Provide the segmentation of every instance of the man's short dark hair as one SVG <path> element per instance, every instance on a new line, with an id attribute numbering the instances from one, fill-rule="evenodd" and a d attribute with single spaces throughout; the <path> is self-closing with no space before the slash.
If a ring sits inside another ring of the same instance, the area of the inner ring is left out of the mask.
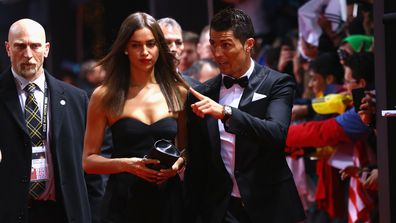
<path id="1" fill-rule="evenodd" d="M 183 42 L 186 43 L 191 43 L 195 45 L 197 45 L 199 41 L 199 37 L 198 34 L 195 33 L 190 31 L 184 31 L 182 32 Z"/>
<path id="2" fill-rule="evenodd" d="M 336 83 L 341 84 L 342 82 L 344 71 L 342 66 L 336 53 L 331 52 L 328 52 L 321 54 L 315 59 L 310 62 L 309 68 L 314 72 L 324 77 L 325 78 L 330 75 L 334 75 L 335 81 Z"/>
<path id="3" fill-rule="evenodd" d="M 357 80 L 364 79 L 369 85 L 373 85 L 374 83 L 375 76 L 374 75 L 374 54 L 371 52 L 358 52 L 360 53 L 355 53 L 350 56 L 345 62 L 345 65 L 349 67 L 351 69 L 352 73 L 352 77 Z"/>
<path id="4" fill-rule="evenodd" d="M 254 28 L 250 17 L 245 13 L 241 10 L 233 8 L 226 8 L 217 13 L 213 18 L 210 25 L 210 29 L 216 31 L 223 31 L 232 30 L 236 38 L 239 39 L 242 44 L 249 38 L 254 38 Z"/>

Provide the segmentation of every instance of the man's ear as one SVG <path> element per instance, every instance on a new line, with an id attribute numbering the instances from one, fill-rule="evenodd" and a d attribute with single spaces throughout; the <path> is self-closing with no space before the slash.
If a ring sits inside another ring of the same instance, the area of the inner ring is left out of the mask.
<path id="1" fill-rule="evenodd" d="M 6 41 L 4 42 L 6 51 L 8 56 L 12 56 L 10 54 L 10 46 L 8 42 Z"/>
<path id="2" fill-rule="evenodd" d="M 45 53 L 44 54 L 45 58 L 47 58 L 49 54 L 50 47 L 50 43 L 48 42 L 46 43 L 45 44 Z"/>
<path id="3" fill-rule="evenodd" d="M 255 43 L 255 39 L 253 38 L 248 38 L 245 42 L 245 51 L 249 53 L 250 53 L 252 48 L 254 47 Z"/>

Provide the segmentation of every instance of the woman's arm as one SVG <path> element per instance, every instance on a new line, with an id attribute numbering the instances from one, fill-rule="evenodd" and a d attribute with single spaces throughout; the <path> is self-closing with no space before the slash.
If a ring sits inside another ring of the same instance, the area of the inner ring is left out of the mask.
<path id="1" fill-rule="evenodd" d="M 107 125 L 107 114 L 101 103 L 105 90 L 103 87 L 99 87 L 92 94 L 88 108 L 87 127 L 85 132 L 83 156 L 83 167 L 86 172 L 92 174 L 110 174 L 126 172 L 133 174 L 146 180 L 152 182 L 156 181 L 158 171 L 152 170 L 146 167 L 146 164 L 155 163 L 159 162 L 155 160 L 136 158 L 107 158 L 100 155 L 101 151 L 100 150 L 103 140 L 105 129 Z"/>

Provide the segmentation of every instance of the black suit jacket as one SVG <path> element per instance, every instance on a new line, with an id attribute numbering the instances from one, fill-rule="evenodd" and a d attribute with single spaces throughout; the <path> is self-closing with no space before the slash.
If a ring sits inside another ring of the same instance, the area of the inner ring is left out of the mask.
<path id="1" fill-rule="evenodd" d="M 247 212 L 253 222 L 285 223 L 301 221 L 305 216 L 291 172 L 288 167 L 283 150 L 291 115 L 291 109 L 295 84 L 289 75 L 279 73 L 268 68 L 255 64 L 254 70 L 249 79 L 249 85 L 245 88 L 238 108 L 233 108 L 232 116 L 225 127 L 226 131 L 236 135 L 235 144 L 235 168 L 234 172 L 240 193 Z M 186 169 L 185 183 L 188 203 L 192 216 L 200 215 L 202 222 L 220 223 L 224 217 L 231 194 L 232 188 L 232 181 L 224 165 L 220 152 L 220 139 L 218 125 L 218 120 L 208 115 L 203 120 L 192 113 L 191 109 L 187 109 L 188 115 L 189 147 L 188 145 L 189 157 Z M 221 83 L 221 74 L 196 89 L 203 94 L 218 102 Z M 255 92 L 266 96 L 262 99 L 253 100 Z M 197 99 L 189 94 L 189 104 L 194 103 Z"/>
<path id="2" fill-rule="evenodd" d="M 63 205 L 65 214 L 70 222 L 86 223 L 91 221 L 90 211 L 82 166 L 82 156 L 83 142 L 86 120 L 86 115 L 88 99 L 85 92 L 55 79 L 45 71 L 49 91 L 50 133 L 50 146 L 54 167 L 56 194 L 57 202 Z M 2 157 L 0 164 L 0 222 L 27 222 L 27 201 L 31 167 L 31 143 L 18 97 L 15 81 L 10 69 L 0 75 L 0 150 Z M 66 103 L 60 103 L 62 99 Z"/>

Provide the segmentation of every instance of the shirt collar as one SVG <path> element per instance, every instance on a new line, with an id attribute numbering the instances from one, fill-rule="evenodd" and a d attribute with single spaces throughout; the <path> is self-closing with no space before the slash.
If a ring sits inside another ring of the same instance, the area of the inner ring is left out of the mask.
<path id="1" fill-rule="evenodd" d="M 20 88 L 22 90 L 30 83 L 35 83 L 38 87 L 41 92 L 44 92 L 45 88 L 45 76 L 43 72 L 38 78 L 31 82 L 27 80 L 21 76 L 17 74 L 16 73 L 11 67 L 12 73 L 13 75 L 17 83 L 17 84 Z"/>

